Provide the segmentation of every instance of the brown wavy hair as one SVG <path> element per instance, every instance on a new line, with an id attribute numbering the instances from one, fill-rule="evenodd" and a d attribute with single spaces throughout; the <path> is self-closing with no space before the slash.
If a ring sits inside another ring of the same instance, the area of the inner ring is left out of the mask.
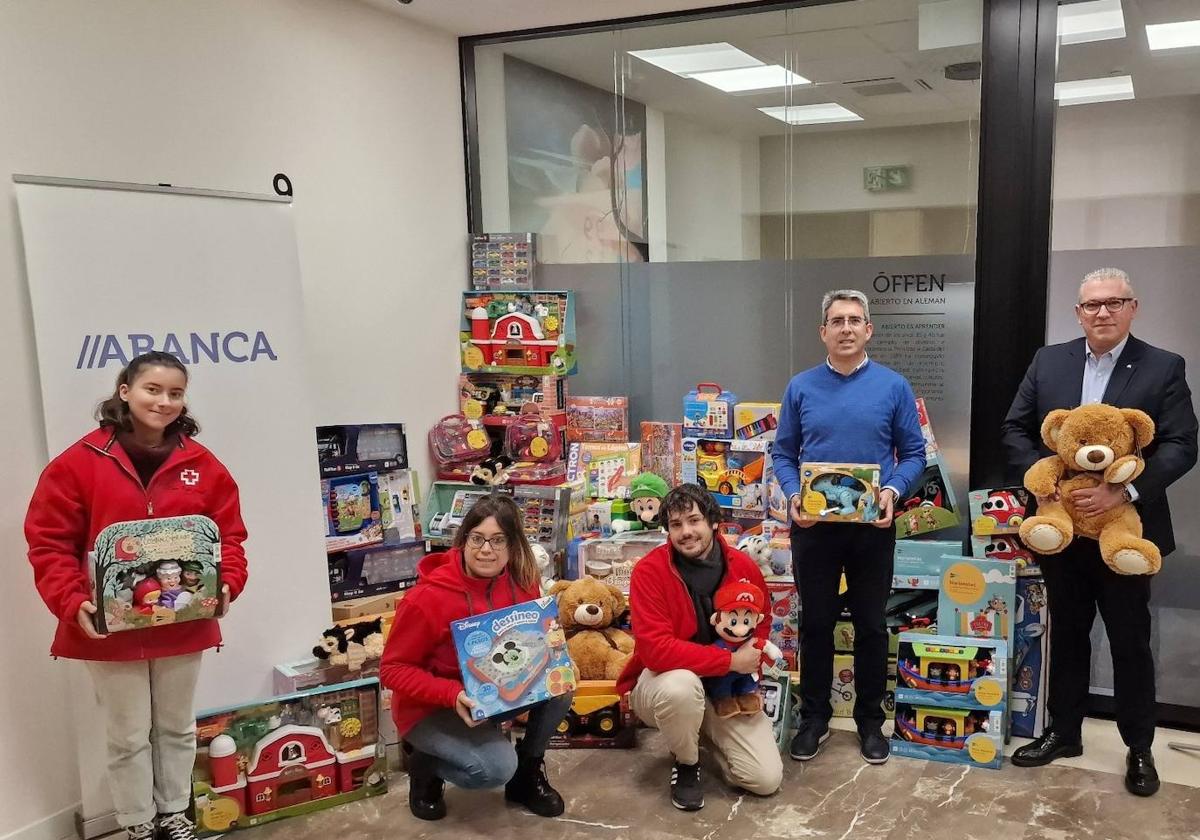
<path id="1" fill-rule="evenodd" d="M 467 538 L 471 531 L 489 517 L 494 517 L 508 543 L 508 559 L 507 568 L 515 583 L 523 589 L 537 589 L 539 584 L 538 571 L 532 550 L 523 529 L 521 511 L 513 499 L 507 495 L 492 493 L 481 498 L 471 507 L 454 536 L 453 546 L 464 552 Z"/>
<path id="2" fill-rule="evenodd" d="M 132 431 L 129 406 L 120 396 L 121 385 L 132 386 L 143 369 L 156 366 L 174 369 L 182 372 L 186 383 L 190 378 L 187 369 L 175 355 L 159 351 L 151 351 L 135 357 L 118 375 L 113 394 L 98 405 L 94 416 L 102 428 L 112 428 L 127 432 Z M 164 436 L 178 435 L 188 437 L 195 436 L 200 430 L 199 423 L 189 414 L 186 405 L 182 408 L 180 416 L 164 429 Z"/>

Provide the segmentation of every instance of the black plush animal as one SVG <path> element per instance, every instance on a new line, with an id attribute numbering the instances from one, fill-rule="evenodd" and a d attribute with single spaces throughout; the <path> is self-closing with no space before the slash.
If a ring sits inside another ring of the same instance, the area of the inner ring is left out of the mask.
<path id="1" fill-rule="evenodd" d="M 382 622 L 380 618 L 365 622 L 359 622 L 349 625 L 337 625 L 324 631 L 318 643 L 312 650 L 314 656 L 320 659 L 329 660 L 339 655 L 343 657 L 348 654 L 351 643 L 364 646 L 367 656 L 378 656 L 382 649 Z"/>
<path id="2" fill-rule="evenodd" d="M 514 462 L 509 456 L 501 455 L 492 458 L 488 458 L 476 465 L 470 477 L 471 483 L 482 486 L 495 486 L 507 482 L 507 472 Z"/>

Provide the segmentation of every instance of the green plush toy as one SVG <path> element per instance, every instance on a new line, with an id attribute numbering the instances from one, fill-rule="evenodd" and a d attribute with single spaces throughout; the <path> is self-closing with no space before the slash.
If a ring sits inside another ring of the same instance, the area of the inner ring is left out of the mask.
<path id="1" fill-rule="evenodd" d="M 614 521 L 613 526 L 614 532 L 632 531 L 661 528 L 660 518 L 662 501 L 669 491 L 667 483 L 657 474 L 645 472 L 635 476 L 630 482 L 629 509 L 634 518 Z"/>

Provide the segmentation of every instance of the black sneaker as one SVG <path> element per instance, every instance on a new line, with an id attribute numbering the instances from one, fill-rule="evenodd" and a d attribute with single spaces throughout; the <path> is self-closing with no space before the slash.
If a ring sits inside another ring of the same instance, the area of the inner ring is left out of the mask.
<path id="1" fill-rule="evenodd" d="M 519 804 L 536 815 L 546 817 L 557 817 L 564 813 L 565 804 L 561 796 L 550 784 L 545 774 L 545 763 L 543 758 L 534 758 L 519 756 L 518 767 L 512 779 L 505 785 L 505 800 Z"/>
<path id="2" fill-rule="evenodd" d="M 870 764 L 883 764 L 888 760 L 890 753 L 890 746 L 888 741 L 883 735 L 879 726 L 875 726 L 859 730 L 860 750 L 863 759 Z"/>
<path id="3" fill-rule="evenodd" d="M 801 723 L 798 731 L 791 741 L 789 753 L 794 760 L 807 761 L 815 757 L 819 751 L 822 744 L 829 739 L 830 733 L 827 723 L 810 720 Z"/>
<path id="4" fill-rule="evenodd" d="M 673 766 L 671 778 L 671 801 L 674 806 L 685 811 L 695 811 L 701 809 L 704 804 L 704 800 L 699 763 L 688 765 L 676 761 Z"/>
<path id="5" fill-rule="evenodd" d="M 158 837 L 162 840 L 196 840 L 195 826 L 183 811 L 159 816 L 158 821 Z"/>

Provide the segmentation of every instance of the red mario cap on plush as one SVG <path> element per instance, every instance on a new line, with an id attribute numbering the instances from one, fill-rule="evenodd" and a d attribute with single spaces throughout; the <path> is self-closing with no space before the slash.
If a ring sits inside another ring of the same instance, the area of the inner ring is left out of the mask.
<path id="1" fill-rule="evenodd" d="M 760 615 L 766 615 L 765 596 L 761 589 L 752 583 L 742 581 L 723 586 L 717 590 L 714 599 L 714 610 L 721 611 L 740 609 L 749 609 Z"/>

